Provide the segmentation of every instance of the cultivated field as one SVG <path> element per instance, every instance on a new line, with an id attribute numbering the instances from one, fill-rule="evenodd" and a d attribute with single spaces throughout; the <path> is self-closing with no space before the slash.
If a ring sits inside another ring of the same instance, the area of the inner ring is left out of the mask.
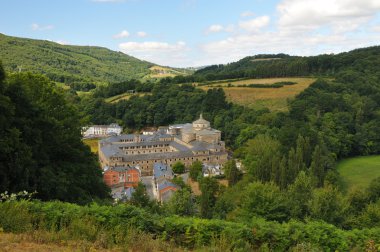
<path id="1" fill-rule="evenodd" d="M 356 188 L 366 188 L 373 179 L 380 176 L 380 155 L 375 156 L 368 156 L 351 158 L 343 160 L 338 164 L 338 170 L 342 176 L 343 182 L 347 189 L 358 187 Z"/>
<path id="2" fill-rule="evenodd" d="M 235 81 L 224 81 L 212 83 L 205 86 L 198 87 L 205 90 L 216 87 L 221 86 L 224 90 L 229 101 L 245 106 L 253 107 L 258 109 L 263 108 L 268 108 L 272 111 L 287 111 L 287 100 L 293 98 L 316 80 L 315 78 L 266 78 L 264 79 L 251 79 Z M 298 84 L 290 85 L 286 85 L 280 88 L 261 88 L 239 87 L 237 85 L 262 84 L 273 84 L 279 82 L 295 82 Z"/>

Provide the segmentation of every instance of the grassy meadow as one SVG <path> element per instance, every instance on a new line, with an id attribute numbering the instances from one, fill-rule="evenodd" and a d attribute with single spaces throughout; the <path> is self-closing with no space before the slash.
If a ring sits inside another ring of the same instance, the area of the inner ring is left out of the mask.
<path id="1" fill-rule="evenodd" d="M 267 108 L 273 111 L 287 111 L 287 100 L 291 99 L 308 87 L 317 79 L 313 78 L 297 78 L 276 78 L 254 79 L 250 79 L 234 81 L 225 81 L 217 82 L 204 86 L 200 86 L 201 89 L 206 90 L 214 87 L 221 86 L 224 90 L 229 101 L 245 106 L 252 107 L 258 109 L 263 108 Z M 237 85 L 262 84 L 273 84 L 278 82 L 295 82 L 298 84 L 284 86 L 280 88 L 262 88 L 240 87 Z"/>
<path id="2" fill-rule="evenodd" d="M 380 155 L 375 156 L 367 156 L 351 158 L 343 160 L 338 163 L 338 170 L 341 175 L 344 184 L 348 189 L 357 187 L 358 188 L 366 188 L 373 179 L 380 176 Z"/>

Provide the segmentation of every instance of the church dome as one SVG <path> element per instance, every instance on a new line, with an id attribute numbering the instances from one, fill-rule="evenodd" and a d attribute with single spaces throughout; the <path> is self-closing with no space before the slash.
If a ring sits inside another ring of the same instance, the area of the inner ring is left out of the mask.
<path id="1" fill-rule="evenodd" d="M 197 130 L 205 129 L 210 128 L 210 122 L 204 119 L 202 115 L 203 114 L 200 114 L 200 118 L 192 123 L 193 124 L 193 128 Z"/>

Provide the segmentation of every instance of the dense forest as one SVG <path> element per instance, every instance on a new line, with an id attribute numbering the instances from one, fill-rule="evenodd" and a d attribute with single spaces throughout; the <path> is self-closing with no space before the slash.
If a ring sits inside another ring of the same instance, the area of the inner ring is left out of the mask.
<path id="1" fill-rule="evenodd" d="M 332 54 L 328 54 L 308 57 L 292 56 L 281 54 L 270 55 L 266 54 L 246 57 L 236 62 L 224 65 L 214 65 L 203 68 L 197 71 L 193 75 L 187 76 L 177 76 L 167 80 L 173 83 L 187 83 L 242 78 L 261 78 L 276 77 L 315 76 L 334 76 L 343 70 L 355 69 L 361 71 L 374 71 L 377 66 L 369 63 L 376 61 L 380 53 L 379 46 L 358 49 L 348 52 L 340 53 L 336 55 Z"/>
<path id="2" fill-rule="evenodd" d="M 87 203 L 98 198 L 108 198 L 108 190 L 103 183 L 101 173 L 98 167 L 97 158 L 81 140 L 81 129 L 79 113 L 73 105 L 68 104 L 62 91 L 55 88 L 53 83 L 44 76 L 25 73 L 11 75 L 6 78 L 3 69 L 0 64 L 0 191 L 17 192 L 25 190 L 30 192 L 37 191 L 36 197 L 45 200 L 57 199 L 70 202 Z"/>
<path id="3" fill-rule="evenodd" d="M 36 225 L 50 232 L 58 232 L 59 226 L 66 230 L 76 230 L 79 226 L 84 234 L 81 238 L 94 242 L 106 236 L 109 242 L 101 246 L 107 247 L 124 243 L 128 230 L 137 229 L 153 239 L 189 249 L 199 249 L 205 246 L 226 248 L 232 251 L 247 251 L 260 249 L 264 251 L 336 251 L 361 250 L 376 251 L 380 243 L 380 178 L 374 178 L 367 188 L 347 190 L 342 183 L 335 163 L 345 157 L 380 154 L 380 47 L 371 47 L 340 54 L 308 57 L 296 57 L 285 55 L 262 55 L 246 58 L 236 63 L 205 68 L 188 77 L 165 78 L 158 82 L 135 80 L 122 81 L 95 89 L 85 96 L 78 96 L 74 90 L 65 91 L 57 89 L 44 77 L 28 74 L 9 75 L 6 79 L 1 71 L 1 150 L 2 191 L 38 190 L 37 198 L 86 203 L 90 197 L 105 198 L 106 192 L 95 169 L 96 161 L 80 141 L 79 122 L 102 124 L 118 121 L 130 132 L 147 127 L 190 122 L 201 113 L 216 128 L 222 131 L 222 136 L 235 158 L 240 159 L 245 167 L 244 174 L 238 170 L 234 161 L 230 161 L 224 166 L 228 187 L 221 185 L 216 178 L 200 177 L 199 163 L 194 163 L 189 169 L 191 178 L 199 183 L 200 195 L 195 197 L 189 186 L 177 177 L 174 181 L 180 188 L 165 205 L 150 201 L 142 184 L 138 186 L 130 201 L 113 207 L 104 202 L 83 207 L 57 202 L 43 203 L 36 201 L 15 202 L 7 200 L 0 204 L 0 215 L 13 215 L 16 225 L 10 225 L 6 218 L 0 218 L 0 226 L 11 232 L 17 227 L 23 230 L 30 230 Z M 271 112 L 267 109 L 256 110 L 228 102 L 222 87 L 204 91 L 186 82 L 224 78 L 299 76 L 318 76 L 318 80 L 289 102 L 287 112 Z M 131 90 L 148 93 L 143 96 L 134 95 L 130 99 L 109 103 L 104 99 Z M 35 174 L 44 175 L 53 194 L 48 195 Z M 54 182 L 62 175 L 59 188 Z M 85 172 L 83 177 L 77 177 L 77 171 Z M 59 109 L 60 113 L 47 113 Z M 78 220 L 87 220 L 79 225 Z"/>

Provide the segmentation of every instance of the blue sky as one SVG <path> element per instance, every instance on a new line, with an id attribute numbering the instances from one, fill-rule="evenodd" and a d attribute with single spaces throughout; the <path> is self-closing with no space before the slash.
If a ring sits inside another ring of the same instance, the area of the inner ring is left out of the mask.
<path id="1" fill-rule="evenodd" d="M 362 47 L 380 44 L 380 0 L 265 0 L 0 0 L 1 11 L 0 26 L 0 33 L 15 36 L 50 40 L 64 44 L 102 46 L 159 64 L 178 67 L 201 66 L 236 61 L 246 56 L 262 53 L 287 53 L 293 55 L 314 55 L 322 53 L 336 53 Z"/>

